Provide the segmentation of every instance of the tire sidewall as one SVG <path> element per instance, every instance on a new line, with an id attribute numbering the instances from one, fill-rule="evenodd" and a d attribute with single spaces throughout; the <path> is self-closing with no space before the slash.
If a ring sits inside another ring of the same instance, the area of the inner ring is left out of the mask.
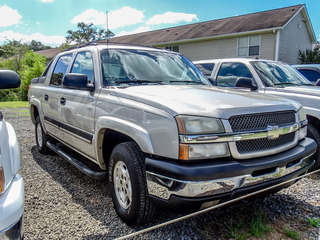
<path id="1" fill-rule="evenodd" d="M 36 119 L 35 130 L 35 134 L 37 147 L 39 152 L 41 153 L 45 153 L 47 152 L 47 148 L 46 143 L 48 141 L 47 136 L 44 132 L 41 124 L 40 119 L 38 116 Z M 39 143 L 38 129 L 38 126 L 40 126 L 42 135 L 41 146 Z"/>
<path id="2" fill-rule="evenodd" d="M 145 189 L 141 189 L 141 185 L 144 186 L 142 177 L 144 176 L 143 172 L 138 170 L 136 164 L 136 160 L 131 157 L 125 149 L 120 146 L 116 146 L 111 156 L 109 166 L 109 185 L 112 198 L 116 211 L 120 218 L 124 221 L 130 225 L 134 225 L 138 221 L 140 209 L 142 204 L 141 197 L 141 191 L 145 191 Z M 132 191 L 132 201 L 130 205 L 127 209 L 123 208 L 118 201 L 115 191 L 113 178 L 114 176 L 114 166 L 121 160 L 126 166 L 130 176 Z"/>

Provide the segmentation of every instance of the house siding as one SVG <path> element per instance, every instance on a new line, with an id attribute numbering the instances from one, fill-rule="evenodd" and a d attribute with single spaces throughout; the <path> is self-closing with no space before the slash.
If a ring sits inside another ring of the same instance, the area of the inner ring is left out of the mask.
<path id="1" fill-rule="evenodd" d="M 192 43 L 181 44 L 180 47 L 180 53 L 181 53 L 186 56 L 192 61 L 204 59 L 208 59 L 227 58 L 236 57 L 237 53 L 237 38 L 230 38 L 226 39 L 219 39 L 215 40 Z"/>
<path id="2" fill-rule="evenodd" d="M 262 34 L 261 37 L 261 44 L 260 55 L 256 57 L 258 57 L 262 59 L 273 60 L 275 60 L 275 52 L 276 38 L 276 34 L 272 33 Z"/>
<path id="3" fill-rule="evenodd" d="M 308 32 L 305 22 L 300 20 L 302 19 L 306 20 L 300 12 L 288 23 L 280 33 L 280 43 L 279 56 L 279 60 L 285 62 L 289 64 L 298 64 L 298 54 L 299 50 L 304 51 L 308 49 L 311 50 L 312 48 L 312 41 Z"/>
<path id="4" fill-rule="evenodd" d="M 192 61 L 208 59 L 231 58 L 238 57 L 238 37 L 228 38 L 218 39 L 214 40 L 180 44 L 179 47 L 180 53 L 188 57 Z M 275 56 L 275 47 L 276 35 L 273 33 L 269 33 L 265 34 L 261 34 L 260 55 L 251 57 L 257 57 L 265 59 L 273 60 Z"/>

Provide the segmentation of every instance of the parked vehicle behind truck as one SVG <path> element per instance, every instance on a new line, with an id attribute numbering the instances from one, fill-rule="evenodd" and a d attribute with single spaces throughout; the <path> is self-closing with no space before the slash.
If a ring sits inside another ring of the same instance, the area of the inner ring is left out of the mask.
<path id="1" fill-rule="evenodd" d="M 23 239 L 23 223 L 24 201 L 24 181 L 20 174 L 18 173 L 21 165 L 19 148 L 17 138 L 14 130 L 11 124 L 5 121 L 4 116 L 0 110 L 0 186 L 0 239 L 9 240 L 16 240 Z M 20 79 L 18 73 L 8 70 L 0 70 L 0 90 L 5 89 L 16 88 L 20 86 Z"/>
<path id="2" fill-rule="evenodd" d="M 43 153 L 54 151 L 87 175 L 96 178 L 108 178 L 111 196 L 117 213 L 125 222 L 131 225 L 143 224 L 151 218 L 156 206 L 180 207 L 185 206 L 202 208 L 243 194 L 270 187 L 273 192 L 294 183 L 294 180 L 283 186 L 272 189 L 275 185 L 306 173 L 314 163 L 315 141 L 306 137 L 307 125 L 306 116 L 300 104 L 291 100 L 286 100 L 255 94 L 249 95 L 245 93 L 212 87 L 209 82 L 193 64 L 181 54 L 157 49 L 108 43 L 108 45 L 86 46 L 60 53 L 51 63 L 40 77 L 32 80 L 29 91 L 30 115 L 35 126 L 36 140 L 39 151 Z M 93 170 L 90 165 L 68 153 L 71 149 L 97 165 L 100 170 Z"/>
<path id="3" fill-rule="evenodd" d="M 317 141 L 318 149 L 320 149 L 320 87 L 315 86 L 290 66 L 282 62 L 258 59 L 235 58 L 233 59 L 219 59 L 195 61 L 196 66 L 203 72 L 213 85 L 221 87 L 228 87 L 242 89 L 249 89 L 253 92 L 261 94 L 265 94 L 275 96 L 279 96 L 294 100 L 301 103 L 306 111 L 308 122 L 308 132 L 307 136 Z M 312 169 L 320 168 L 320 151 L 318 150 L 316 154 L 316 163 Z"/>

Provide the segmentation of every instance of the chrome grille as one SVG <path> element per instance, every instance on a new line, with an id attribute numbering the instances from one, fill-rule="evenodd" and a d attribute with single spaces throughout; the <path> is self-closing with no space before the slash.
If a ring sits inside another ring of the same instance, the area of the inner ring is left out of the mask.
<path id="1" fill-rule="evenodd" d="M 253 132 L 259 130 L 265 130 L 270 126 L 278 126 L 280 127 L 295 124 L 295 111 L 281 111 L 279 112 L 261 113 L 255 114 L 239 115 L 230 117 L 229 120 L 233 132 Z M 295 133 L 288 133 L 290 134 L 281 135 L 275 139 L 262 138 L 258 139 L 250 140 L 237 141 L 235 144 L 236 156 L 243 155 L 253 154 L 257 152 L 272 150 L 276 149 L 279 151 L 282 147 L 284 148 L 289 144 L 294 144 L 295 138 Z"/>
<path id="2" fill-rule="evenodd" d="M 266 138 L 262 139 L 249 140 L 236 142 L 237 149 L 240 154 L 249 153 L 249 152 L 265 150 L 273 149 L 286 144 L 294 141 L 295 135 L 295 133 L 289 133 L 291 134 L 287 134 L 279 136 L 279 138 L 275 139 L 270 139 L 270 140 Z"/>
<path id="3" fill-rule="evenodd" d="M 283 111 L 281 112 L 261 113 L 257 114 L 239 115 L 230 117 L 229 120 L 233 132 L 239 132 L 252 131 L 266 129 L 268 125 L 272 125 L 283 126 L 293 124 L 295 123 L 295 112 L 293 111 Z"/>

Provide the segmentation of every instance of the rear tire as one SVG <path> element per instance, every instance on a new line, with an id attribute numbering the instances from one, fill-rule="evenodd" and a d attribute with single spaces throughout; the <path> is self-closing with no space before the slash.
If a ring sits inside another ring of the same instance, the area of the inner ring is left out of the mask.
<path id="1" fill-rule="evenodd" d="M 320 135 L 318 129 L 311 123 L 309 123 L 307 127 L 307 136 L 313 139 L 317 144 L 317 150 L 315 154 L 315 158 L 316 162 L 315 163 L 310 170 L 315 170 L 319 168 L 320 166 Z"/>
<path id="2" fill-rule="evenodd" d="M 111 195 L 115 209 L 120 218 L 129 225 L 142 225 L 152 218 L 154 211 L 154 207 L 152 204 L 148 195 L 144 161 L 144 156 L 137 144 L 133 142 L 125 142 L 117 145 L 112 152 L 109 163 L 109 183 Z"/>
<path id="3" fill-rule="evenodd" d="M 43 154 L 47 154 L 50 153 L 50 149 L 47 147 L 46 143 L 50 140 L 50 136 L 46 134 L 43 130 L 40 119 L 39 115 L 36 119 L 35 130 L 35 135 L 38 151 Z"/>

